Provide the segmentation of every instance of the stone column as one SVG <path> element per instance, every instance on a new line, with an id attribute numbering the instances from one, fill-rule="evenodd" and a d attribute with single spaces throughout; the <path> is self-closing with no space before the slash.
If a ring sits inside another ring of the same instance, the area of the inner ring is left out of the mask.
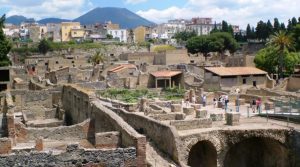
<path id="1" fill-rule="evenodd" d="M 157 81 L 158 82 L 156 78 L 155 81 L 155 87 L 156 89 L 158 85 Z"/>

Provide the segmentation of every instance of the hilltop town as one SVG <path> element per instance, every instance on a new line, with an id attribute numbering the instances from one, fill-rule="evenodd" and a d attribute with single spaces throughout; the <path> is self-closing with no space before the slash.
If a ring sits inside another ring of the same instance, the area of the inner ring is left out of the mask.
<path id="1" fill-rule="evenodd" d="M 278 20 L 273 24 L 261 21 L 255 30 L 248 25 L 247 30 L 240 29 L 238 25 L 232 25 L 225 21 L 219 23 L 210 18 L 197 17 L 189 19 L 174 19 L 162 24 L 144 25 L 127 28 L 116 22 L 109 21 L 83 25 L 80 21 L 69 21 L 42 24 L 29 19 L 19 25 L 5 23 L 5 15 L 0 21 L 0 166 L 48 166 L 147 167 L 174 167 L 178 166 L 207 167 L 300 167 L 300 43 L 300 21 L 293 19 L 287 27 L 280 26 Z"/>

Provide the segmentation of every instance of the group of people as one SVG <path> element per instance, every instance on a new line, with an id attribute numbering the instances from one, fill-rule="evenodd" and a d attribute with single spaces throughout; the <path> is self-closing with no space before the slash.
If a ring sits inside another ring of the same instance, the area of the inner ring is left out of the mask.
<path id="1" fill-rule="evenodd" d="M 228 95 L 221 95 L 217 100 L 216 96 L 214 99 L 213 97 L 213 102 L 214 108 L 216 108 L 218 104 L 218 102 L 222 102 L 223 110 L 224 108 L 226 112 L 228 108 L 229 99 Z"/>
<path id="2" fill-rule="evenodd" d="M 257 100 L 253 99 L 251 103 L 251 107 L 254 114 L 256 111 L 256 110 L 260 113 L 261 112 L 261 108 L 262 102 L 261 98 L 255 99 Z"/>

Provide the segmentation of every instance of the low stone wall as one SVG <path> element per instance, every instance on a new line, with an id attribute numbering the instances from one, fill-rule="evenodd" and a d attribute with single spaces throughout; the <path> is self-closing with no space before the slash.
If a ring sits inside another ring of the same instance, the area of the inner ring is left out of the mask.
<path id="1" fill-rule="evenodd" d="M 70 119 L 69 123 L 75 123 L 81 120 L 89 118 L 94 121 L 95 129 L 95 133 L 103 132 L 118 131 L 120 134 L 120 145 L 124 147 L 136 147 L 137 153 L 137 166 L 146 166 L 146 137 L 138 133 L 120 117 L 115 113 L 111 110 L 103 106 L 94 93 L 83 89 L 74 85 L 66 85 L 63 89 L 62 98 L 63 108 L 66 112 L 67 117 Z"/>
<path id="2" fill-rule="evenodd" d="M 69 140 L 67 139 L 77 140 L 86 139 L 95 133 L 93 133 L 93 128 L 91 122 L 91 120 L 87 120 L 83 122 L 82 123 L 70 126 L 65 126 L 50 128 L 29 128 L 25 127 L 25 125 L 21 123 L 16 123 L 15 126 L 16 135 L 16 139 L 18 142 L 22 142 L 32 140 L 34 140 L 40 137 L 45 138 L 43 139 L 62 140 Z"/>
<path id="3" fill-rule="evenodd" d="M 13 155 L 5 156 L 0 156 L 0 166 L 30 166 L 34 167 L 41 166 L 64 167 L 87 166 L 95 166 L 116 167 L 120 166 L 129 167 L 138 167 L 136 156 L 136 149 L 132 147 L 130 148 L 121 148 L 109 150 L 101 150 L 93 149 L 87 150 L 78 148 L 78 145 L 69 145 L 66 152 L 57 155 L 55 155 L 50 152 L 40 152 L 22 153 L 18 153 Z"/>
<path id="4" fill-rule="evenodd" d="M 150 115 L 149 117 L 153 118 L 153 119 L 161 121 L 168 120 L 184 120 L 185 118 L 185 114 L 181 113 L 171 113 L 167 114 L 158 114 Z"/>
<path id="5" fill-rule="evenodd" d="M 135 129 L 141 133 L 145 134 L 147 136 L 154 141 L 161 150 L 169 155 L 175 162 L 179 163 L 178 152 L 177 145 L 179 137 L 178 134 L 177 130 L 173 127 L 168 125 L 166 125 L 152 118 L 149 118 L 145 116 L 129 112 L 123 109 L 121 109 L 111 108 L 119 115 L 129 124 Z"/>
<path id="6" fill-rule="evenodd" d="M 212 121 L 213 120 L 204 118 L 202 119 L 186 120 L 175 121 L 171 121 L 170 124 L 170 125 L 175 127 L 178 130 L 187 130 L 194 129 L 207 128 L 211 128 L 212 126 Z"/>

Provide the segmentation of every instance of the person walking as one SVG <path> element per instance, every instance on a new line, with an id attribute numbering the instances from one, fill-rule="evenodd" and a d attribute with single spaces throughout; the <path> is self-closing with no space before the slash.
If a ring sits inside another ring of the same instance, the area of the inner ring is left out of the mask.
<path id="1" fill-rule="evenodd" d="M 213 101 L 214 108 L 216 108 L 217 104 L 217 100 L 214 96 Z"/>
<path id="2" fill-rule="evenodd" d="M 256 103 L 255 99 L 253 99 L 251 105 L 251 106 L 253 113 L 255 113 Z"/>
<path id="3" fill-rule="evenodd" d="M 261 111 L 261 98 L 258 98 L 256 102 L 256 104 L 257 110 L 260 115 Z"/>
<path id="4" fill-rule="evenodd" d="M 229 97 L 226 95 L 224 99 L 225 111 L 226 112 L 227 112 L 229 100 Z"/>

